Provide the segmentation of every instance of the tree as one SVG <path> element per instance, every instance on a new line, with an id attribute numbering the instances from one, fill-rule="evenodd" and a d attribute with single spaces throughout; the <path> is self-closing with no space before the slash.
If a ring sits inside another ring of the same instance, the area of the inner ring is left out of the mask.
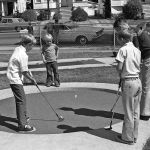
<path id="1" fill-rule="evenodd" d="M 70 19 L 74 21 L 86 21 L 88 17 L 88 15 L 86 11 L 83 11 L 85 10 L 80 7 L 77 7 L 76 9 L 72 11 L 72 15 Z"/>
<path id="2" fill-rule="evenodd" d="M 123 9 L 123 13 L 126 19 L 138 19 L 142 17 L 142 14 L 143 10 L 141 0 L 130 0 L 127 2 L 128 3 L 124 5 L 122 11 Z"/>
<path id="3" fill-rule="evenodd" d="M 35 10 L 31 9 L 27 10 L 23 13 L 21 17 L 26 21 L 36 21 L 37 19 L 37 14 Z"/>
<path id="4" fill-rule="evenodd" d="M 111 0 L 105 0 L 103 1 L 104 5 L 104 10 L 105 18 L 111 18 Z"/>

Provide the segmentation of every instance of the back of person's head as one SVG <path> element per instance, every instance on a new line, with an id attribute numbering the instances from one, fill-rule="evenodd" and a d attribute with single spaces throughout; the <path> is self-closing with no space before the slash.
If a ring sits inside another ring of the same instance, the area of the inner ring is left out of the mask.
<path id="1" fill-rule="evenodd" d="M 131 41 L 132 35 L 133 34 L 131 34 L 128 32 L 129 33 L 125 32 L 120 32 L 122 33 L 118 34 L 118 38 L 123 41 L 127 42 Z"/>
<path id="2" fill-rule="evenodd" d="M 45 34 L 42 38 L 43 41 L 46 42 L 52 42 L 53 38 L 52 35 L 47 33 L 48 34 Z"/>
<path id="3" fill-rule="evenodd" d="M 26 45 L 30 43 L 32 44 L 36 44 L 36 40 L 34 36 L 31 34 L 26 34 L 28 35 L 23 35 L 21 41 L 22 45 Z"/>
<path id="4" fill-rule="evenodd" d="M 113 25 L 116 32 L 116 33 L 125 32 L 129 32 L 130 28 L 130 27 L 125 19 L 119 18 L 115 20 L 114 25 Z"/>

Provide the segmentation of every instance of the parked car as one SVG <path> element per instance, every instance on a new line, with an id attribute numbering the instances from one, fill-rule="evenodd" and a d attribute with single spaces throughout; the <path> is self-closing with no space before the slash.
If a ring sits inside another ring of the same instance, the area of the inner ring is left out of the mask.
<path id="1" fill-rule="evenodd" d="M 15 18 L 7 17 L 3 17 L 0 23 L 0 31 L 11 30 L 16 30 L 18 32 L 23 29 L 24 29 L 28 26 L 28 22 L 26 22 L 21 18 Z"/>
<path id="2" fill-rule="evenodd" d="M 58 41 L 61 42 L 76 42 L 82 45 L 84 45 L 91 41 L 95 40 L 102 36 L 104 28 L 96 27 L 88 25 L 84 25 L 84 26 L 76 24 L 64 23 L 59 23 L 59 32 Z M 44 29 L 47 23 L 43 22 L 41 22 L 38 26 L 34 26 L 34 35 L 38 40 L 44 35 L 46 31 Z"/>

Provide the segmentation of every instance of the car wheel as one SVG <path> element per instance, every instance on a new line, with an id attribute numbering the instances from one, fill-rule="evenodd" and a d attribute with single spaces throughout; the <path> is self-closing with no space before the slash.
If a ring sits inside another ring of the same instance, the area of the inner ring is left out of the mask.
<path id="1" fill-rule="evenodd" d="M 88 41 L 88 39 L 84 36 L 80 36 L 78 37 L 77 38 L 77 43 L 78 43 L 82 45 L 86 45 Z"/>
<path id="2" fill-rule="evenodd" d="M 15 28 L 17 32 L 21 32 L 19 31 L 23 28 L 19 27 L 17 27 Z"/>

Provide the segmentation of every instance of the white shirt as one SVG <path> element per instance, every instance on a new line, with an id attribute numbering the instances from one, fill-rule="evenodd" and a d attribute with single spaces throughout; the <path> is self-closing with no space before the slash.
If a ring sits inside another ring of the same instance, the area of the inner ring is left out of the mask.
<path id="1" fill-rule="evenodd" d="M 10 82 L 10 84 L 23 84 L 21 79 L 22 73 L 22 72 L 27 71 L 28 71 L 28 55 L 26 54 L 26 50 L 23 46 L 19 46 L 17 47 L 16 47 L 9 61 L 7 71 L 7 76 Z"/>
<path id="2" fill-rule="evenodd" d="M 124 46 L 120 48 L 116 58 L 116 60 L 123 63 L 123 66 L 121 74 L 121 78 L 137 77 L 139 77 L 140 68 L 141 58 L 141 54 L 140 50 L 135 47 L 132 42 L 129 42 L 124 45 Z"/>

